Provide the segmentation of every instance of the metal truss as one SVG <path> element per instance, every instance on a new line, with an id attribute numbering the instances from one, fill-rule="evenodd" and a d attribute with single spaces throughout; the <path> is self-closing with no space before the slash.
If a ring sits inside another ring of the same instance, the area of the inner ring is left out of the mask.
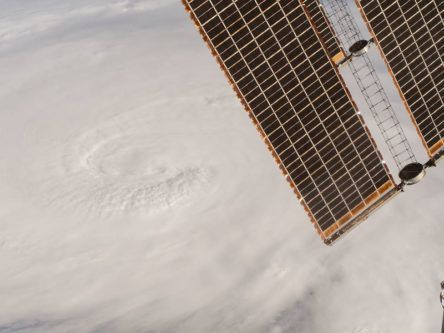
<path id="1" fill-rule="evenodd" d="M 399 170 L 409 163 L 416 162 L 416 159 L 397 116 L 381 83 L 374 67 L 370 59 L 367 54 L 364 52 L 355 56 L 352 54 L 348 55 L 343 63 L 348 65 L 358 85 L 382 135 L 395 162 Z M 322 4 L 343 47 L 347 50 L 356 43 L 364 39 L 351 13 L 346 0 L 321 0 Z"/>

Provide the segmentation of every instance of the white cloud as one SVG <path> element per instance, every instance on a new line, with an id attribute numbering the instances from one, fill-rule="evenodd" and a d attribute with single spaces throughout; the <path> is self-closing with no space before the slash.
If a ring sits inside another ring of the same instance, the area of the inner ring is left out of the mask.
<path id="1" fill-rule="evenodd" d="M 440 325 L 439 284 L 444 274 L 442 211 L 442 165 L 430 171 L 425 180 L 391 202 L 332 248 L 322 245 L 304 213 L 198 35 L 179 2 L 161 1 L 129 2 L 71 2 L 51 1 L 0 3 L 0 12 L 18 24 L 0 27 L 0 35 L 12 45 L 27 33 L 31 37 L 19 46 L 0 50 L 0 75 L 7 79 L 0 88 L 0 332 L 204 332 L 411 333 L 437 331 Z M 62 26 L 69 36 L 34 33 Z M 63 25 L 68 19 L 80 23 L 86 17 L 95 24 Z M 109 17 L 119 16 L 118 24 L 110 24 Z M 159 191 L 150 192 L 157 183 Z"/>

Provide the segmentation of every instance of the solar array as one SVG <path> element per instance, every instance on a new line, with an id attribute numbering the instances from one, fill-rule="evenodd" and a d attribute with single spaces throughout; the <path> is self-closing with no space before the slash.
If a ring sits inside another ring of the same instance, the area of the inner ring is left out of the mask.
<path id="1" fill-rule="evenodd" d="M 396 187 L 332 59 L 332 55 L 339 52 L 340 48 L 317 1 L 307 1 L 307 7 L 302 1 L 250 0 L 241 1 L 223 0 L 182 0 L 185 6 L 246 110 L 264 139 L 280 168 L 293 188 L 324 241 L 328 244 L 365 217 L 371 211 L 397 192 Z"/>
<path id="2" fill-rule="evenodd" d="M 344 58 L 345 54 L 333 29 L 319 0 L 305 0 L 304 3 L 308 12 L 309 16 L 313 22 L 314 25 L 329 55 L 335 63 L 336 62 Z"/>
<path id="3" fill-rule="evenodd" d="M 444 1 L 420 0 L 356 0 L 367 23 L 384 57 L 398 89 L 413 120 L 431 158 L 444 147 L 444 17 Z"/>

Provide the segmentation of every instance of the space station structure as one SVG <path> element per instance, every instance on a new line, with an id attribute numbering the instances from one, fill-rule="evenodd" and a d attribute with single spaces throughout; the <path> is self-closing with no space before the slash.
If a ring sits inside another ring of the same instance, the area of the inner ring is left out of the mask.
<path id="1" fill-rule="evenodd" d="M 405 186 L 417 183 L 425 176 L 426 169 L 435 166 L 444 154 L 444 2 L 423 0 L 354 0 L 368 29 L 365 35 L 361 32 L 346 0 L 182 0 L 183 4 L 244 108 L 323 241 L 330 246 L 375 211 L 404 190 Z M 378 49 L 406 110 L 395 110 L 381 82 L 368 53 Z M 421 163 L 417 160 L 398 117 L 399 112 L 407 112 L 429 158 Z M 351 72 L 365 102 L 364 112 L 372 115 L 380 132 L 375 134 L 370 131 L 341 72 L 346 68 Z M 395 174 L 382 155 L 372 134 L 380 135 L 397 170 Z"/>

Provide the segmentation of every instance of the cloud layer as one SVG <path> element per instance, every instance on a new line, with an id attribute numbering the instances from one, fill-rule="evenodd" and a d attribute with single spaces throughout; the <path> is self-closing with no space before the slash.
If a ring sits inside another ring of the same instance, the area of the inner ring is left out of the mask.
<path id="1" fill-rule="evenodd" d="M 272 160 L 178 1 L 42 1 L 0 2 L 0 76 L 7 79 L 0 89 L 0 291 L 0 332 L 240 332 L 359 333 L 438 332 L 441 316 L 438 300 L 439 282 L 444 278 L 444 232 L 439 213 L 444 199 L 442 165 L 430 171 L 428 178 L 390 203 L 331 249 L 322 244 Z"/>

